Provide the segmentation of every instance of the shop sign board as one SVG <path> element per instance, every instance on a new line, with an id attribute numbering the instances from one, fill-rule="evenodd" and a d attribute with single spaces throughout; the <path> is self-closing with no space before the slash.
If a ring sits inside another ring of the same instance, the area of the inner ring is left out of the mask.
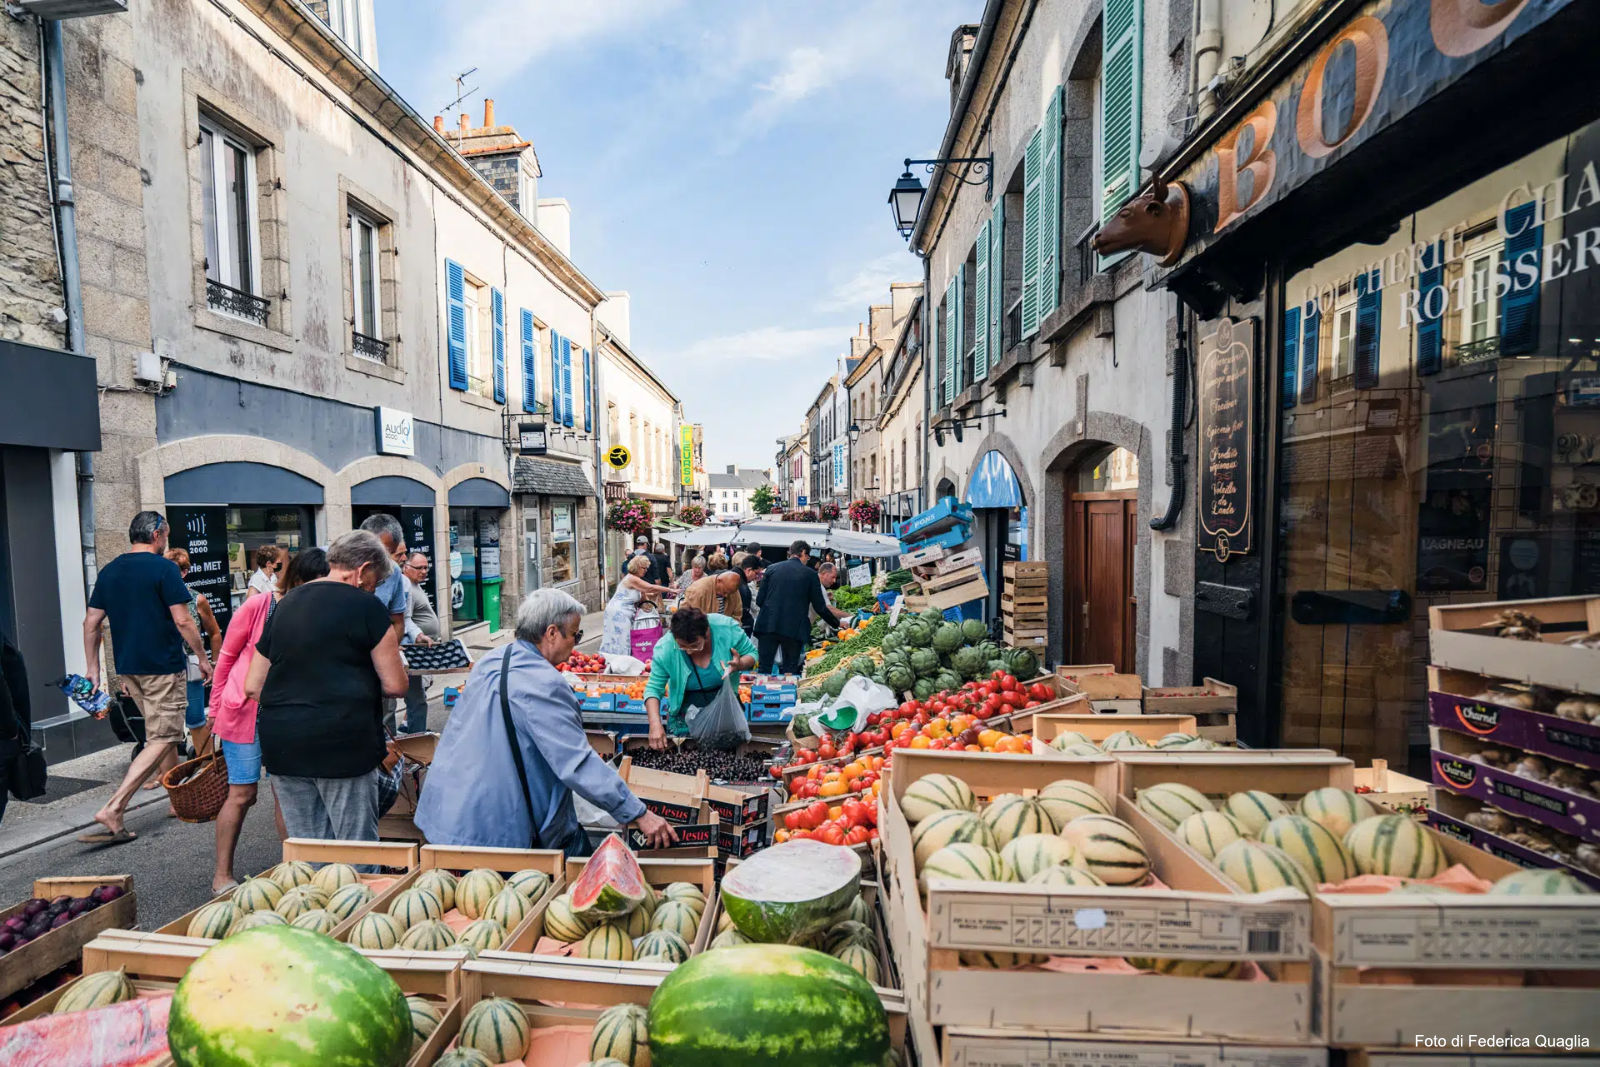
<path id="1" fill-rule="evenodd" d="M 618 503 L 628 498 L 630 483 L 625 481 L 605 481 L 603 486 L 604 496 L 606 504 Z"/>
<path id="2" fill-rule="evenodd" d="M 190 589 L 207 597 L 220 628 L 225 632 L 231 615 L 231 589 L 227 529 L 227 508 L 220 506 L 192 506 L 174 505 L 167 508 L 167 517 L 171 527 L 171 547 L 184 549 L 189 555 L 191 565 L 186 581 Z"/>
<path id="3" fill-rule="evenodd" d="M 848 583 L 852 586 L 868 585 L 872 579 L 869 565 L 863 563 L 851 567 L 848 572 Z"/>
<path id="4" fill-rule="evenodd" d="M 680 430 L 680 441 L 679 445 L 680 459 L 680 483 L 684 486 L 692 486 L 694 473 L 693 460 L 693 425 L 681 425 Z"/>
<path id="5" fill-rule="evenodd" d="M 410 552 L 423 554 L 432 563 L 436 564 L 433 551 L 433 509 L 424 507 L 402 507 L 397 509 L 397 517 L 404 530 L 407 546 Z M 432 586 L 428 590 L 432 602 L 438 606 L 438 576 L 436 565 L 430 572 L 429 582 Z"/>
<path id="6" fill-rule="evenodd" d="M 1199 437 L 1201 456 L 1199 549 L 1213 553 L 1220 563 L 1252 549 L 1251 487 L 1253 483 L 1253 417 L 1256 320 L 1219 319 L 1214 331 L 1200 341 L 1198 376 Z"/>
<path id="7" fill-rule="evenodd" d="M 374 409 L 377 432 L 377 449 L 380 454 L 415 456 L 414 423 L 412 413 L 389 407 L 379 406 Z"/>

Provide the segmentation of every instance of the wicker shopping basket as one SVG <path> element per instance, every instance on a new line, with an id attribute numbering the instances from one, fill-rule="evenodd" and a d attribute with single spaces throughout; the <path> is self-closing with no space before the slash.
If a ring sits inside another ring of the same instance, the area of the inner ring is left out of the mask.
<path id="1" fill-rule="evenodd" d="M 193 759 L 182 763 L 164 774 L 161 781 L 167 792 L 176 817 L 186 822 L 201 823 L 215 820 L 228 795 L 228 781 L 226 763 L 214 735 L 208 738 L 206 751 Z"/>

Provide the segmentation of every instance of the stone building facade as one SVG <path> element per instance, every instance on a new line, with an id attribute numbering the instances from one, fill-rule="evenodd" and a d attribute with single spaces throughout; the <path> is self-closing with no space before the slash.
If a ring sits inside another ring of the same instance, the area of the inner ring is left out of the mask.
<path id="1" fill-rule="evenodd" d="M 0 19 L 0 143 L 0 247 L 6 250 L 0 264 L 0 339 L 53 348 L 65 346 L 65 322 L 51 312 L 62 308 L 61 271 L 50 204 L 51 180 L 46 158 L 40 25 L 32 20 Z"/>

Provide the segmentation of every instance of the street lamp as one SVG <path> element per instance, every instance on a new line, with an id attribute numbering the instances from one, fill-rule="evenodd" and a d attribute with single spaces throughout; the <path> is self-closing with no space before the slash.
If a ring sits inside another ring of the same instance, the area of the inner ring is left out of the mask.
<path id="1" fill-rule="evenodd" d="M 921 181 L 910 172 L 908 159 L 905 171 L 899 178 L 890 192 L 888 200 L 897 229 L 903 237 L 908 237 L 914 228 L 921 204 L 926 191 Z"/>
<path id="2" fill-rule="evenodd" d="M 851 443 L 854 444 L 858 442 L 861 431 L 859 425 L 853 420 L 848 427 L 848 436 Z"/>

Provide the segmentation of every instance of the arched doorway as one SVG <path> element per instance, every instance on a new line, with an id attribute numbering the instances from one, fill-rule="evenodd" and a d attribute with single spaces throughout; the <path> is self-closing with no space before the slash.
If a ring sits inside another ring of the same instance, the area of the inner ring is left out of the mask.
<path id="1" fill-rule="evenodd" d="M 1064 619 L 1063 661 L 1074 664 L 1113 664 L 1121 673 L 1136 673 L 1136 602 L 1134 590 L 1134 556 L 1137 540 L 1139 468 L 1135 454 L 1110 444 L 1091 449 L 1066 476 L 1064 510 L 1066 525 L 1064 570 L 1066 605 Z"/>
<path id="2" fill-rule="evenodd" d="M 1005 563 L 1030 559 L 1027 542 L 1027 498 L 1016 474 L 1003 452 L 991 449 L 980 456 L 969 479 L 966 502 L 973 510 L 976 541 L 983 555 L 983 569 L 988 578 L 990 589 L 986 617 L 992 621 L 1000 617 L 1004 584 L 1002 578 Z"/>

